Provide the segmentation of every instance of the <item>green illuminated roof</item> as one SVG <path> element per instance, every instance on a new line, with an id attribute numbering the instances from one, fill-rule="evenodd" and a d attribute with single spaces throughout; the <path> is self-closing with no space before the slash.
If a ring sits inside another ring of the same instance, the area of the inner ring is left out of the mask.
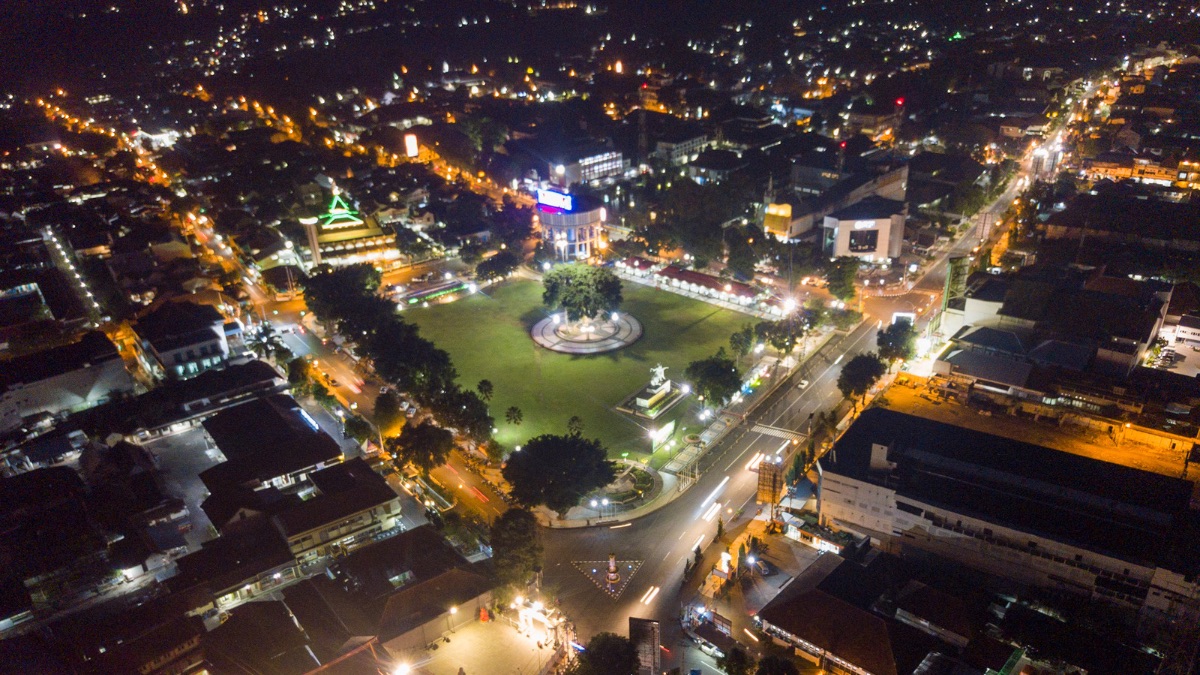
<path id="1" fill-rule="evenodd" d="M 364 224 L 364 220 L 358 217 L 358 212 L 350 208 L 349 204 L 336 192 L 333 197 L 327 212 L 319 217 L 320 224 L 322 229 L 354 226 Z"/>

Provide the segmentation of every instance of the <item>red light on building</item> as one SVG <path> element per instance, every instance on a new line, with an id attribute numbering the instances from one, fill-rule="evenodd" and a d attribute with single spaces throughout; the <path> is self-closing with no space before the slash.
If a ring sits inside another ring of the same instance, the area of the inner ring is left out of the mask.
<path id="1" fill-rule="evenodd" d="M 899 106 L 903 106 L 905 101 L 904 98 L 900 98 L 896 99 L 895 103 L 899 108 Z"/>

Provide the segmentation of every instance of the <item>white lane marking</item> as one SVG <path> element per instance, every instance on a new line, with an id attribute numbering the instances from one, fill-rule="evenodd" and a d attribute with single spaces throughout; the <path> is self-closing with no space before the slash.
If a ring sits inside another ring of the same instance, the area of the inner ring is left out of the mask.
<path id="1" fill-rule="evenodd" d="M 701 543 L 702 544 L 704 539 L 704 535 L 700 535 L 700 536 L 693 547 L 691 547 L 691 551 L 701 547 Z"/>

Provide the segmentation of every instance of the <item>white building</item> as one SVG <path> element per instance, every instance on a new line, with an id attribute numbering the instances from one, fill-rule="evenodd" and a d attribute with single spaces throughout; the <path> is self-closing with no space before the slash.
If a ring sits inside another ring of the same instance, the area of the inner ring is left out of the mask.
<path id="1" fill-rule="evenodd" d="M 577 183 L 598 181 L 622 177 L 630 168 L 630 163 L 619 150 L 615 150 L 607 144 L 598 143 L 566 153 L 559 159 L 549 164 L 550 179 L 556 184 L 565 188 Z"/>
<path id="2" fill-rule="evenodd" d="M 222 367 L 231 355 L 231 337 L 235 343 L 241 343 L 242 325 L 236 320 L 227 323 L 214 307 L 187 302 L 168 302 L 144 317 L 140 318 L 134 328 L 140 339 L 142 364 L 156 376 L 171 379 L 185 379 L 210 369 Z"/>
<path id="3" fill-rule="evenodd" d="M 538 190 L 537 217 L 541 227 L 543 241 L 553 247 L 559 260 L 566 261 L 585 260 L 605 246 L 604 233 L 605 207 L 573 195 L 547 190 Z"/>
<path id="4" fill-rule="evenodd" d="M 1152 613 L 1170 614 L 1178 604 L 1200 601 L 1200 587 L 1194 574 L 1200 566 L 1200 557 L 1189 537 L 1191 482 L 1126 467 L 880 408 L 866 410 L 824 459 L 819 505 L 823 520 L 867 534 L 880 547 L 897 553 L 910 547 L 943 556 L 1003 578 L 1097 598 Z"/>
<path id="5" fill-rule="evenodd" d="M 872 196 L 825 216 L 823 224 L 824 236 L 823 240 L 826 253 L 833 257 L 850 256 L 873 262 L 900 257 L 902 248 L 906 208 L 903 202 L 876 196 Z"/>

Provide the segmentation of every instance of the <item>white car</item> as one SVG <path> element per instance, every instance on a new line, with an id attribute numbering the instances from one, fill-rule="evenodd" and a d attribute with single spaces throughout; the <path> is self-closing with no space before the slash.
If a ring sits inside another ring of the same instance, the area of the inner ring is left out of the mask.
<path id="1" fill-rule="evenodd" d="M 802 379 L 797 385 L 797 389 L 805 389 L 809 386 L 810 382 L 806 379 Z"/>

